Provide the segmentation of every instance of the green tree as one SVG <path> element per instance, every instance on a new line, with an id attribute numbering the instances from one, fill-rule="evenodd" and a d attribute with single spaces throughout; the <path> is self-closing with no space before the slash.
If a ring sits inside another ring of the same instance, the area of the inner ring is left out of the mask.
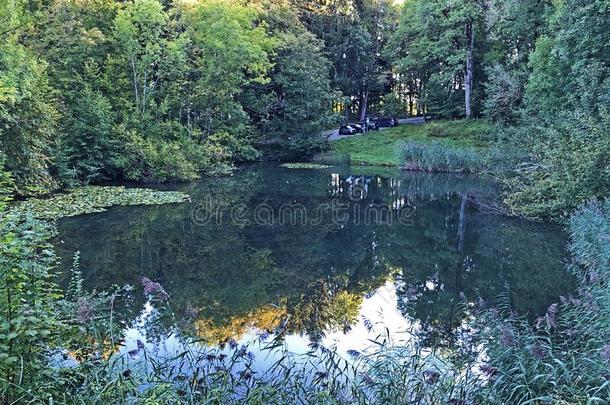
<path id="1" fill-rule="evenodd" d="M 398 26 L 387 46 L 386 53 L 391 57 L 404 80 L 409 80 L 413 82 L 409 87 L 413 88 L 420 102 L 419 110 L 446 117 L 463 116 L 469 117 L 476 114 L 481 83 L 481 49 L 484 45 L 484 38 L 481 33 L 482 27 L 482 4 L 474 0 L 464 0 L 453 2 L 413 0 L 404 4 Z"/>
<path id="2" fill-rule="evenodd" d="M 115 33 L 118 49 L 115 49 L 123 59 L 123 67 L 127 73 L 132 87 L 131 94 L 135 111 L 134 118 L 139 124 L 143 132 L 153 119 L 157 112 L 156 97 L 163 80 L 166 80 L 163 61 L 170 46 L 170 42 L 165 33 L 168 17 L 163 9 L 163 5 L 157 0 L 137 0 L 132 3 L 128 3 L 126 7 L 118 12 L 115 23 Z"/>
<path id="3" fill-rule="evenodd" d="M 550 18 L 548 32 L 538 39 L 535 50 L 528 61 L 532 71 L 526 86 L 524 118 L 521 123 L 521 128 L 513 138 L 513 143 L 530 152 L 532 162 L 526 170 L 520 170 L 510 183 L 511 190 L 508 200 L 521 214 L 542 217 L 558 217 L 567 215 L 574 208 L 592 197 L 604 198 L 608 194 L 610 183 L 607 164 L 610 154 L 607 135 L 609 122 L 608 104 L 610 88 L 610 22 L 607 17 L 610 10 L 610 3 L 606 0 L 590 1 L 569 0 L 557 4 L 557 8 Z"/>
<path id="4" fill-rule="evenodd" d="M 190 125 L 195 126 L 199 134 L 197 141 L 201 143 L 206 140 L 227 148 L 232 159 L 251 159 L 257 155 L 251 145 L 252 137 L 248 118 L 240 102 L 243 87 L 251 83 L 265 84 L 268 80 L 267 72 L 270 67 L 269 56 L 273 49 L 274 41 L 267 33 L 264 26 L 255 24 L 258 18 L 256 10 L 224 0 L 213 0 L 199 5 L 193 10 L 189 27 L 189 35 L 193 44 L 192 55 L 194 75 L 189 93 L 189 106 L 187 112 L 187 119 Z M 224 137 L 215 139 L 211 136 L 216 133 L 225 133 Z"/>
<path id="5" fill-rule="evenodd" d="M 539 39 L 531 59 L 532 73 L 528 82 L 526 97 L 531 114 L 539 111 L 556 114 L 563 110 L 576 109 L 593 113 L 597 113 L 602 106 L 606 106 L 609 100 L 610 76 L 610 21 L 607 17 L 610 12 L 610 3 L 606 0 L 585 1 L 581 0 L 568 0 L 557 4 L 557 9 L 550 19 L 550 32 Z"/>
<path id="6" fill-rule="evenodd" d="M 109 100 L 99 92 L 86 87 L 76 101 L 72 116 L 72 124 L 70 133 L 64 140 L 61 148 L 64 161 L 62 165 L 66 172 L 61 175 L 66 180 L 82 180 L 87 183 L 112 178 L 112 162 L 115 157 L 117 145 L 112 142 L 112 135 L 114 120 L 114 115 Z"/>
<path id="7" fill-rule="evenodd" d="M 8 30 L 1 33 L 0 50 L 0 149 L 6 156 L 6 168 L 13 174 L 18 192 L 24 194 L 44 193 L 56 188 L 57 184 L 52 177 L 53 161 L 51 154 L 51 147 L 56 137 L 59 114 L 46 75 L 47 63 L 38 59 L 34 53 L 21 44 L 22 28 L 29 26 L 31 14 L 22 2 L 1 2 L 0 15 Z"/>
<path id="8" fill-rule="evenodd" d="M 300 155 L 308 155 L 322 149 L 325 144 L 324 130 L 332 127 L 337 122 L 337 116 L 332 111 L 332 104 L 339 96 L 330 88 L 329 65 L 322 52 L 322 44 L 310 33 L 303 28 L 300 32 L 286 33 L 280 37 L 280 43 L 277 49 L 277 60 L 271 83 L 274 92 L 277 96 L 277 105 L 270 124 L 272 136 L 278 138 L 280 145 L 288 151 Z"/>

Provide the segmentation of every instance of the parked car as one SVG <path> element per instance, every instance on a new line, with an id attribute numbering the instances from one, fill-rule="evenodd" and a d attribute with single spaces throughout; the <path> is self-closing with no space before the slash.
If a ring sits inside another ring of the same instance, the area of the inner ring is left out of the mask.
<path id="1" fill-rule="evenodd" d="M 364 133 L 364 125 L 362 125 L 359 123 L 357 124 L 350 124 L 351 127 L 355 129 L 357 133 Z"/>
<path id="2" fill-rule="evenodd" d="M 380 128 L 385 127 L 394 127 L 399 124 L 398 123 L 397 119 L 393 118 L 377 118 L 375 121 L 376 125 Z"/>
<path id="3" fill-rule="evenodd" d="M 343 126 L 342 125 L 339 129 L 339 135 L 353 135 L 357 133 L 356 129 L 351 126 L 347 125 Z"/>
<path id="4" fill-rule="evenodd" d="M 373 131 L 378 129 L 376 124 L 375 121 L 371 120 L 366 120 L 368 121 L 361 121 L 357 124 L 359 125 L 363 128 L 366 128 L 367 131 Z"/>

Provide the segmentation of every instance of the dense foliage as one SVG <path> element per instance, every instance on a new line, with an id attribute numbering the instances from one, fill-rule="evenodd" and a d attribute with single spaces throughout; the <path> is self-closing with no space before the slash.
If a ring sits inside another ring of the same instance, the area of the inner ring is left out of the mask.
<path id="1" fill-rule="evenodd" d="M 603 196 L 609 191 L 607 168 L 608 94 L 610 72 L 609 1 L 468 0 L 444 1 L 409 0 L 398 6 L 387 0 L 325 2 L 288 0 L 241 3 L 228 0 L 162 2 L 158 0 L 113 1 L 40 1 L 7 0 L 1 3 L 2 39 L 0 58 L 0 148 L 5 156 L 3 169 L 12 173 L 16 193 L 24 195 L 44 193 L 60 187 L 112 179 L 147 181 L 193 180 L 203 173 L 226 173 L 233 163 L 268 157 L 298 161 L 326 148 L 324 132 L 336 125 L 341 112 L 345 120 L 362 119 L 371 113 L 399 116 L 425 114 L 441 118 L 486 117 L 498 124 L 497 139 L 514 160 L 507 176 L 508 203 L 515 213 L 535 217 L 561 217 L 592 196 Z"/>
<path id="2" fill-rule="evenodd" d="M 337 124 L 341 110 L 347 118 L 366 115 L 369 104 L 379 109 L 393 84 L 390 62 L 381 54 L 397 12 L 389 0 L 346 1 L 332 6 L 320 2 L 274 1 L 259 0 L 247 4 L 228 0 L 183 1 L 137 0 L 68 1 L 50 0 L 37 1 L 5 0 L 0 5 L 2 26 L 0 54 L 0 148 L 7 158 L 3 166 L 13 174 L 18 195 L 42 194 L 61 187 L 118 179 L 145 181 L 195 180 L 201 173 L 225 173 L 234 162 L 258 159 L 264 154 L 286 160 L 310 155 L 326 147 L 323 133 Z"/>
<path id="3" fill-rule="evenodd" d="M 0 49 L 0 148 L 6 156 L 3 167 L 12 172 L 19 194 L 45 193 L 61 186 L 118 178 L 147 181 L 190 180 L 205 172 L 225 171 L 233 162 L 256 159 L 261 155 L 256 146 L 269 139 L 294 152 L 308 154 L 323 147 L 321 132 L 336 122 L 331 106 L 340 97 L 331 86 L 331 69 L 323 50 L 325 46 L 300 21 L 292 4 L 254 4 L 246 6 L 231 1 L 179 2 L 168 4 L 157 0 L 115 1 L 58 1 L 32 2 L 7 0 L 0 3 L 3 32 Z"/>

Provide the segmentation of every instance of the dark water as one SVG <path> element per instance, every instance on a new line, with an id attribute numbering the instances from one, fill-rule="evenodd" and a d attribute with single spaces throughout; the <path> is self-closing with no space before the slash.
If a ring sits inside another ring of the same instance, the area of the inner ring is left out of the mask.
<path id="1" fill-rule="evenodd" d="M 142 275 L 161 283 L 170 295 L 174 311 L 189 322 L 189 327 L 212 345 L 232 338 L 242 340 L 262 331 L 273 331 L 281 321 L 286 327 L 285 341 L 297 350 L 312 339 L 357 348 L 366 340 L 371 324 L 387 326 L 392 334 L 403 328 L 416 329 L 421 338 L 435 344 L 451 344 L 454 329 L 464 322 L 460 297 L 475 303 L 479 296 L 492 302 L 505 293 L 516 310 L 531 317 L 540 313 L 561 294 L 568 294 L 574 286 L 563 265 L 566 235 L 556 226 L 510 219 L 482 212 L 470 205 L 461 206 L 463 193 L 493 196 L 496 191 L 491 183 L 476 177 L 399 172 L 394 170 L 366 168 L 337 168 L 318 170 L 297 170 L 257 164 L 240 170 L 233 176 L 173 187 L 191 194 L 192 204 L 112 208 L 107 212 L 60 220 L 59 252 L 68 263 L 78 250 L 86 288 L 106 289 L 113 285 L 133 284 L 133 296 L 121 313 L 131 338 L 145 338 L 153 332 L 138 329 L 150 308 L 143 294 L 139 280 Z"/>

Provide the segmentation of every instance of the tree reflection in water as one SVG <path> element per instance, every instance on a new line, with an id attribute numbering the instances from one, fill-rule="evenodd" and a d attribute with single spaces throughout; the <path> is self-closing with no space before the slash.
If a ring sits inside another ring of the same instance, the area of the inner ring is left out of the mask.
<path id="1" fill-rule="evenodd" d="M 184 326 L 212 343 L 239 337 L 252 328 L 271 331 L 281 329 L 282 336 L 306 334 L 311 341 L 319 341 L 328 333 L 345 333 L 361 321 L 362 303 L 389 280 L 396 280 L 393 298 L 404 316 L 415 321 L 425 343 L 452 345 L 455 330 L 466 317 L 458 304 L 462 296 L 473 302 L 479 297 L 492 300 L 508 289 L 514 308 L 522 313 L 536 314 L 557 298 L 572 291 L 572 280 L 564 271 L 562 260 L 566 236 L 557 227 L 485 214 L 461 202 L 463 194 L 494 195 L 494 186 L 478 177 L 389 172 L 386 168 L 381 176 L 372 168 L 336 168 L 321 170 L 291 170 L 268 165 L 256 165 L 239 170 L 233 177 L 209 179 L 193 184 L 173 187 L 190 193 L 194 204 L 146 207 L 118 207 L 104 213 L 62 219 L 57 247 L 67 264 L 76 250 L 80 251 L 81 265 L 86 287 L 102 289 L 115 284 L 134 284 L 137 292 L 121 314 L 127 325 L 132 325 L 145 306 L 145 299 L 138 289 L 141 275 L 161 283 L 169 293 L 175 313 L 184 314 Z M 277 215 L 284 204 L 302 204 L 309 215 L 307 223 L 262 224 L 230 220 L 231 208 L 240 205 L 253 210 L 263 203 Z M 224 220 L 195 223 L 191 212 L 202 201 L 219 208 Z M 343 221 L 337 221 L 331 212 L 318 209 L 322 204 L 342 206 Z M 370 206 L 387 207 L 390 219 L 370 216 Z M 163 323 L 146 334 L 163 336 Z M 364 195 L 354 196 L 354 185 L 363 186 Z"/>

